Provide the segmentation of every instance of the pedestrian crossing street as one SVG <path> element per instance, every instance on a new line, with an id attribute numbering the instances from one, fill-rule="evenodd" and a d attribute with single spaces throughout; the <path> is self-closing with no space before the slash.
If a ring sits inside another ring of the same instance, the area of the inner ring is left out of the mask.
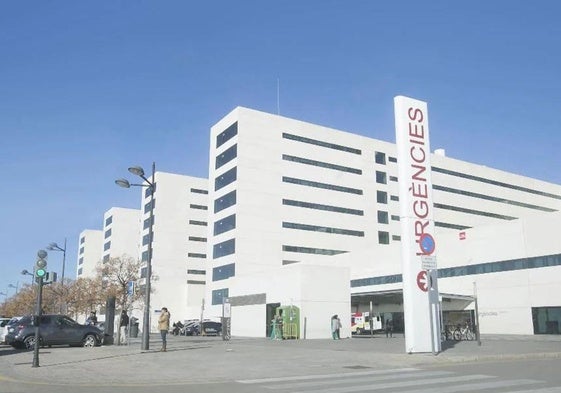
<path id="1" fill-rule="evenodd" d="M 561 387 L 546 387 L 544 381 L 529 379 L 507 379 L 485 374 L 472 374 L 464 375 L 454 371 L 425 370 L 414 368 L 401 368 L 399 369 L 375 370 L 334 374 L 239 380 L 235 382 L 253 386 L 255 391 L 277 393 L 332 393 L 371 392 L 382 391 L 387 392 L 442 393 L 470 392 L 517 393 L 561 393 Z"/>

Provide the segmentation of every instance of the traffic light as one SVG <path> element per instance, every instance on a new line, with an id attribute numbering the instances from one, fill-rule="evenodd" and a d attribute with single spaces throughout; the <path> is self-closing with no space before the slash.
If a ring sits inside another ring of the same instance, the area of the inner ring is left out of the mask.
<path id="1" fill-rule="evenodd" d="M 38 259 L 37 260 L 35 266 L 35 274 L 38 279 L 42 278 L 47 274 L 46 269 L 47 263 L 46 259 L 47 255 L 47 252 L 43 250 L 39 250 L 37 254 Z"/>
<path id="2" fill-rule="evenodd" d="M 44 276 L 44 283 L 48 284 L 50 283 L 57 282 L 57 272 L 46 272 L 46 273 Z"/>

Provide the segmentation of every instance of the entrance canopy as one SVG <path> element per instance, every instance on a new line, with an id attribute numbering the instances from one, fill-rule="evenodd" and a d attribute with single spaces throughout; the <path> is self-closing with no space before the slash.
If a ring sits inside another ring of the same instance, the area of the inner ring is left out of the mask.
<path id="1" fill-rule="evenodd" d="M 403 293 L 402 289 L 395 289 L 397 290 L 375 291 L 351 294 L 351 304 L 369 304 L 370 300 L 374 305 L 378 305 L 382 304 L 389 305 L 393 304 L 401 306 L 403 303 Z M 469 303 L 474 301 L 476 297 L 469 295 L 441 293 L 441 291 L 439 294 L 442 302 L 450 302 L 454 300 L 463 301 Z"/>

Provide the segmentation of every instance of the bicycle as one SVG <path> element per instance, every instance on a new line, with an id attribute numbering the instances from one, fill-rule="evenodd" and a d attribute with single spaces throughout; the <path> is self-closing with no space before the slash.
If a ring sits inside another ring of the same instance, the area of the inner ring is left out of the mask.
<path id="1" fill-rule="evenodd" d="M 472 330 L 470 325 L 466 323 L 465 325 L 457 325 L 457 327 L 453 334 L 454 340 L 458 341 L 465 340 L 470 341 L 475 340 L 475 334 Z"/>

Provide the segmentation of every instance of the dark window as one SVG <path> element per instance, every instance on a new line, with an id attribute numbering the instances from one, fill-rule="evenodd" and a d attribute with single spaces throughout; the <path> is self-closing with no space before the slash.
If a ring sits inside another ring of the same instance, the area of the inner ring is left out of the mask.
<path id="1" fill-rule="evenodd" d="M 534 334 L 561 334 L 561 307 L 532 307 L 532 315 L 534 331 Z"/>
<path id="2" fill-rule="evenodd" d="M 187 274 L 202 275 L 206 275 L 206 271 L 204 270 L 200 270 L 188 269 L 187 272 Z"/>
<path id="3" fill-rule="evenodd" d="M 141 255 L 141 261 L 144 262 L 148 261 L 148 256 L 149 252 L 147 251 L 143 251 Z"/>
<path id="4" fill-rule="evenodd" d="M 512 216 L 507 216 L 483 211 L 470 209 L 454 206 L 437 203 L 434 203 L 434 207 L 441 209 L 461 212 L 469 214 L 495 218 L 505 220 L 513 220 L 517 218 Z"/>
<path id="5" fill-rule="evenodd" d="M 79 254 L 83 254 L 84 252 L 85 246 L 81 247 L 79 250 Z"/>
<path id="6" fill-rule="evenodd" d="M 213 290 L 212 293 L 212 305 L 216 305 L 223 304 L 223 299 L 228 298 L 229 294 L 229 289 L 227 288 L 222 289 Z"/>
<path id="7" fill-rule="evenodd" d="M 401 236 L 397 235 L 392 235 L 392 240 L 397 241 L 401 241 Z"/>
<path id="8" fill-rule="evenodd" d="M 195 258 L 206 258 L 206 254 L 198 253 L 188 253 L 188 257 Z"/>
<path id="9" fill-rule="evenodd" d="M 283 138 L 319 146 L 341 151 L 343 151 L 359 155 L 361 155 L 361 150 L 336 144 L 326 142 L 312 139 L 291 134 L 287 133 L 283 133 Z"/>
<path id="10" fill-rule="evenodd" d="M 190 204 L 190 208 L 193 209 L 203 210 L 207 210 L 208 208 L 207 206 L 195 204 Z"/>
<path id="11" fill-rule="evenodd" d="M 312 209 L 348 214 L 363 216 L 364 214 L 363 210 L 352 209 L 334 206 L 312 203 L 308 202 L 283 199 L 283 205 L 293 206 Z"/>
<path id="12" fill-rule="evenodd" d="M 354 168 L 323 162 L 289 155 L 283 154 L 282 158 L 286 161 L 296 162 L 298 163 L 320 167 L 330 169 L 336 170 L 349 173 L 358 174 L 362 174 L 362 170 Z"/>
<path id="13" fill-rule="evenodd" d="M 103 256 L 103 263 L 105 263 L 109 261 L 110 260 L 110 256 L 111 255 L 107 254 Z"/>
<path id="14" fill-rule="evenodd" d="M 360 237 L 364 237 L 364 231 L 359 231 L 329 227 L 312 225 L 293 223 L 287 222 L 283 222 L 283 228 L 303 230 L 333 234 L 347 235 Z"/>
<path id="15" fill-rule="evenodd" d="M 152 195 L 153 188 L 151 186 L 147 186 L 149 187 L 146 187 L 144 195 L 145 195 L 145 198 L 147 198 Z M 155 182 L 154 185 L 154 191 L 156 187 L 156 186 Z"/>
<path id="16" fill-rule="evenodd" d="M 147 267 L 142 267 L 140 271 L 140 278 L 146 278 L 147 274 Z"/>
<path id="17" fill-rule="evenodd" d="M 383 204 L 387 204 L 387 192 L 383 191 L 377 191 L 377 202 Z"/>
<path id="18" fill-rule="evenodd" d="M 228 255 L 235 253 L 235 239 L 230 239 L 223 242 L 217 244 L 213 246 L 213 259 L 215 259 Z"/>
<path id="19" fill-rule="evenodd" d="M 83 260 L 84 260 L 82 256 L 81 259 L 80 257 L 78 263 L 79 265 L 83 264 Z"/>
<path id="20" fill-rule="evenodd" d="M 236 216 L 237 215 L 233 214 L 218 221 L 214 223 L 214 230 L 213 234 L 216 235 L 235 229 L 236 225 Z"/>
<path id="21" fill-rule="evenodd" d="M 449 228 L 450 229 L 462 230 L 470 228 L 471 227 L 467 226 L 456 224 L 440 222 L 436 222 L 434 223 L 435 227 Z"/>
<path id="22" fill-rule="evenodd" d="M 81 275 L 82 274 L 83 268 L 80 267 L 78 270 L 78 273 L 76 274 Z"/>
<path id="23" fill-rule="evenodd" d="M 301 185 L 318 188 L 332 190 L 336 191 L 361 195 L 363 194 L 363 190 L 346 187 L 329 184 L 306 180 L 288 177 L 283 176 L 283 182 Z"/>
<path id="24" fill-rule="evenodd" d="M 390 200 L 395 201 L 399 201 L 399 197 L 395 195 L 391 195 L 390 198 Z"/>
<path id="25" fill-rule="evenodd" d="M 391 215 L 391 220 L 396 221 L 400 221 L 400 217 L 397 215 Z"/>
<path id="26" fill-rule="evenodd" d="M 376 183 L 383 184 L 387 184 L 387 176 L 385 172 L 377 171 L 376 172 Z"/>
<path id="27" fill-rule="evenodd" d="M 386 157 L 385 153 L 381 152 L 375 152 L 375 161 L 377 164 L 381 164 L 385 165 L 386 163 Z"/>
<path id="28" fill-rule="evenodd" d="M 189 236 L 188 240 L 190 241 L 203 242 L 207 242 L 207 238 L 203 237 L 201 237 Z"/>
<path id="29" fill-rule="evenodd" d="M 203 226 L 207 226 L 207 222 L 194 220 L 189 220 L 189 224 L 192 225 Z"/>
<path id="30" fill-rule="evenodd" d="M 207 192 L 209 191 L 200 189 L 195 188 L 191 188 L 190 190 L 192 193 L 205 194 L 205 195 L 209 193 Z"/>
<path id="31" fill-rule="evenodd" d="M 236 204 L 236 190 L 234 190 L 218 198 L 214 201 L 214 212 L 216 213 L 227 208 Z"/>
<path id="32" fill-rule="evenodd" d="M 217 149 L 219 147 L 232 138 L 237 135 L 238 131 L 238 124 L 239 123 L 235 122 L 224 131 L 216 136 L 216 145 Z"/>
<path id="33" fill-rule="evenodd" d="M 80 240 L 80 244 L 83 244 L 85 241 L 85 237 L 82 237 Z"/>
<path id="34" fill-rule="evenodd" d="M 142 245 L 146 245 L 149 244 L 150 240 L 150 234 L 146 234 L 145 236 L 144 234 L 142 241 Z"/>
<path id="35" fill-rule="evenodd" d="M 152 199 L 151 201 L 145 204 L 144 209 L 144 213 L 146 213 L 150 212 L 152 205 L 155 209 L 155 199 Z"/>
<path id="36" fill-rule="evenodd" d="M 216 191 L 230 184 L 235 181 L 236 181 L 237 177 L 237 167 L 234 167 L 224 173 L 216 178 L 215 181 L 215 191 Z"/>
<path id="37" fill-rule="evenodd" d="M 389 232 L 381 231 L 379 231 L 378 234 L 378 238 L 379 244 L 389 244 Z"/>
<path id="38" fill-rule="evenodd" d="M 107 251 L 110 247 L 111 245 L 111 241 L 107 242 L 104 245 L 104 251 Z"/>
<path id="39" fill-rule="evenodd" d="M 112 222 L 112 216 L 110 216 L 106 219 L 105 224 L 105 226 L 107 226 L 111 224 Z"/>
<path id="40" fill-rule="evenodd" d="M 150 217 L 146 219 L 145 218 L 143 225 L 143 229 L 148 229 L 150 225 Z M 154 222 L 155 216 L 152 217 L 152 222 Z"/>
<path id="41" fill-rule="evenodd" d="M 397 163 L 397 158 L 390 156 L 388 158 L 389 163 L 390 162 Z"/>
<path id="42" fill-rule="evenodd" d="M 112 230 L 111 228 L 107 230 L 106 229 L 104 237 L 107 238 L 110 236 L 111 236 Z"/>
<path id="43" fill-rule="evenodd" d="M 329 255 L 336 255 L 348 252 L 348 251 L 339 250 L 323 249 L 295 246 L 283 245 L 282 247 L 283 251 L 290 252 L 310 254 Z"/>
<path id="44" fill-rule="evenodd" d="M 206 283 L 205 281 L 195 280 L 187 280 L 187 284 L 200 285 L 205 285 Z"/>
<path id="45" fill-rule="evenodd" d="M 396 176 L 391 176 L 389 177 L 390 181 L 394 182 L 398 182 L 398 177 Z"/>
<path id="46" fill-rule="evenodd" d="M 227 279 L 227 278 L 235 276 L 235 264 L 233 263 L 213 268 L 212 282 L 213 281 L 217 281 Z"/>
<path id="47" fill-rule="evenodd" d="M 217 169 L 221 167 L 230 161 L 237 157 L 237 144 L 235 144 L 220 154 L 216 156 L 215 163 L 215 169 Z"/>
<path id="48" fill-rule="evenodd" d="M 377 213 L 378 223 L 387 224 L 389 223 L 388 216 L 388 212 L 384 211 L 378 211 Z"/>

